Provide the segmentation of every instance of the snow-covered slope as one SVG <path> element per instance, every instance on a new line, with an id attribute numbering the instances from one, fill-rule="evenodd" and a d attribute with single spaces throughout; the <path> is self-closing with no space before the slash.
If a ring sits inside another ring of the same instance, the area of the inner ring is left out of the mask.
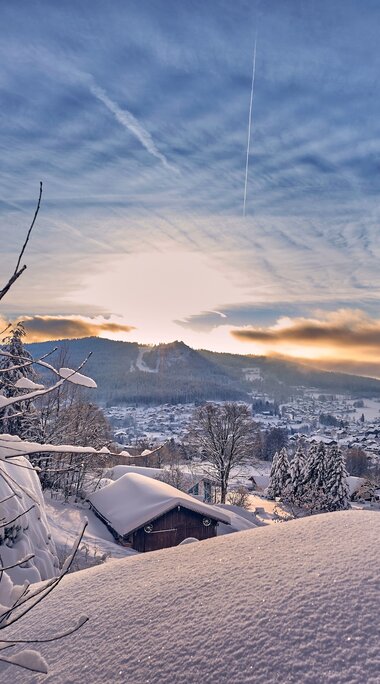
<path id="1" fill-rule="evenodd" d="M 68 576 L 57 590 L 30 615 L 19 631 L 42 636 L 83 612 L 90 616 L 90 621 L 78 632 L 65 640 L 40 646 L 50 665 L 50 674 L 47 678 L 33 677 L 16 668 L 1 671 L 15 683 L 44 682 L 51 684 L 149 683 L 154 684 L 270 684 L 279 683 L 308 684 L 378 684 L 380 680 L 379 565 L 380 516 L 377 512 L 347 511 L 316 516 L 116 561 Z"/>

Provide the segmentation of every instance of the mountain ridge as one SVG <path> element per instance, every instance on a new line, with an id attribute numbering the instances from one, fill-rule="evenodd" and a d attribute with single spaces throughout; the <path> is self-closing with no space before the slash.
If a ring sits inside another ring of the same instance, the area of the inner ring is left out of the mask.
<path id="1" fill-rule="evenodd" d="M 210 400 L 248 400 L 253 391 L 267 392 L 281 401 L 289 392 L 296 393 L 299 387 L 314 388 L 331 393 L 347 393 L 371 396 L 380 396 L 380 381 L 373 378 L 328 370 L 320 370 L 306 364 L 274 357 L 244 355 L 193 349 L 181 341 L 155 345 L 142 345 L 135 342 L 125 342 L 96 337 L 89 337 L 27 344 L 26 346 L 36 359 L 55 347 L 59 348 L 49 358 L 53 364 L 78 366 L 92 350 L 92 355 L 85 367 L 98 383 L 98 388 L 93 395 L 96 401 L 104 404 L 138 403 L 145 404 L 182 403 Z"/>

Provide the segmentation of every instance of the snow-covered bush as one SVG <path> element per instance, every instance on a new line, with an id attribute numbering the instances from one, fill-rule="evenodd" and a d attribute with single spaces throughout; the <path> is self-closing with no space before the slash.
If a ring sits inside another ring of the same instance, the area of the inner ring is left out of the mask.
<path id="1" fill-rule="evenodd" d="M 250 493 L 248 489 L 243 486 L 238 487 L 228 491 L 227 499 L 227 503 L 231 505 L 240 507 L 249 510 L 250 506 L 249 501 Z"/>

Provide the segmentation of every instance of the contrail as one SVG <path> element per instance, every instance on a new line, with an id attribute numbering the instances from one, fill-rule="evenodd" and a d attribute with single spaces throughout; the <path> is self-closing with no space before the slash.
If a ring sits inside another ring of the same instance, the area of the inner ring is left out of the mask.
<path id="1" fill-rule="evenodd" d="M 92 94 L 107 107 L 108 110 L 113 113 L 118 122 L 132 133 L 149 153 L 161 161 L 166 168 L 177 173 L 177 169 L 169 163 L 167 159 L 158 149 L 150 133 L 145 129 L 130 111 L 121 109 L 118 104 L 111 100 L 105 91 L 95 83 L 91 83 L 90 88 Z"/>
<path id="2" fill-rule="evenodd" d="M 246 158 L 245 181 L 244 189 L 243 212 L 243 217 L 245 217 L 246 213 L 247 184 L 248 182 L 249 158 L 250 150 L 251 133 L 252 115 L 252 111 L 254 88 L 255 81 L 256 63 L 257 32 L 256 35 L 254 45 L 253 57 L 252 78 L 249 113 L 248 128 L 247 151 Z"/>

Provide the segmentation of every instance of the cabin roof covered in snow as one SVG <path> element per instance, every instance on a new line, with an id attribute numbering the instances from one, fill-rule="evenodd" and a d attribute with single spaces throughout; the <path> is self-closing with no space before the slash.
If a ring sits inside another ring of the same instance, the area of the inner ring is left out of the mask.
<path id="1" fill-rule="evenodd" d="M 126 474 L 135 473 L 148 477 L 156 479 L 160 477 L 165 474 L 165 470 L 158 468 L 140 466 L 132 465 L 116 465 L 106 472 L 106 476 L 112 480 L 116 480 Z"/>
<path id="2" fill-rule="evenodd" d="M 183 507 L 210 518 L 229 524 L 230 520 L 228 514 L 198 500 L 166 483 L 135 473 L 128 473 L 107 486 L 93 493 L 89 498 L 91 505 L 102 517 L 106 519 L 115 531 L 122 536 L 130 533 L 139 528 L 148 522 L 157 518 L 176 506 Z"/>

